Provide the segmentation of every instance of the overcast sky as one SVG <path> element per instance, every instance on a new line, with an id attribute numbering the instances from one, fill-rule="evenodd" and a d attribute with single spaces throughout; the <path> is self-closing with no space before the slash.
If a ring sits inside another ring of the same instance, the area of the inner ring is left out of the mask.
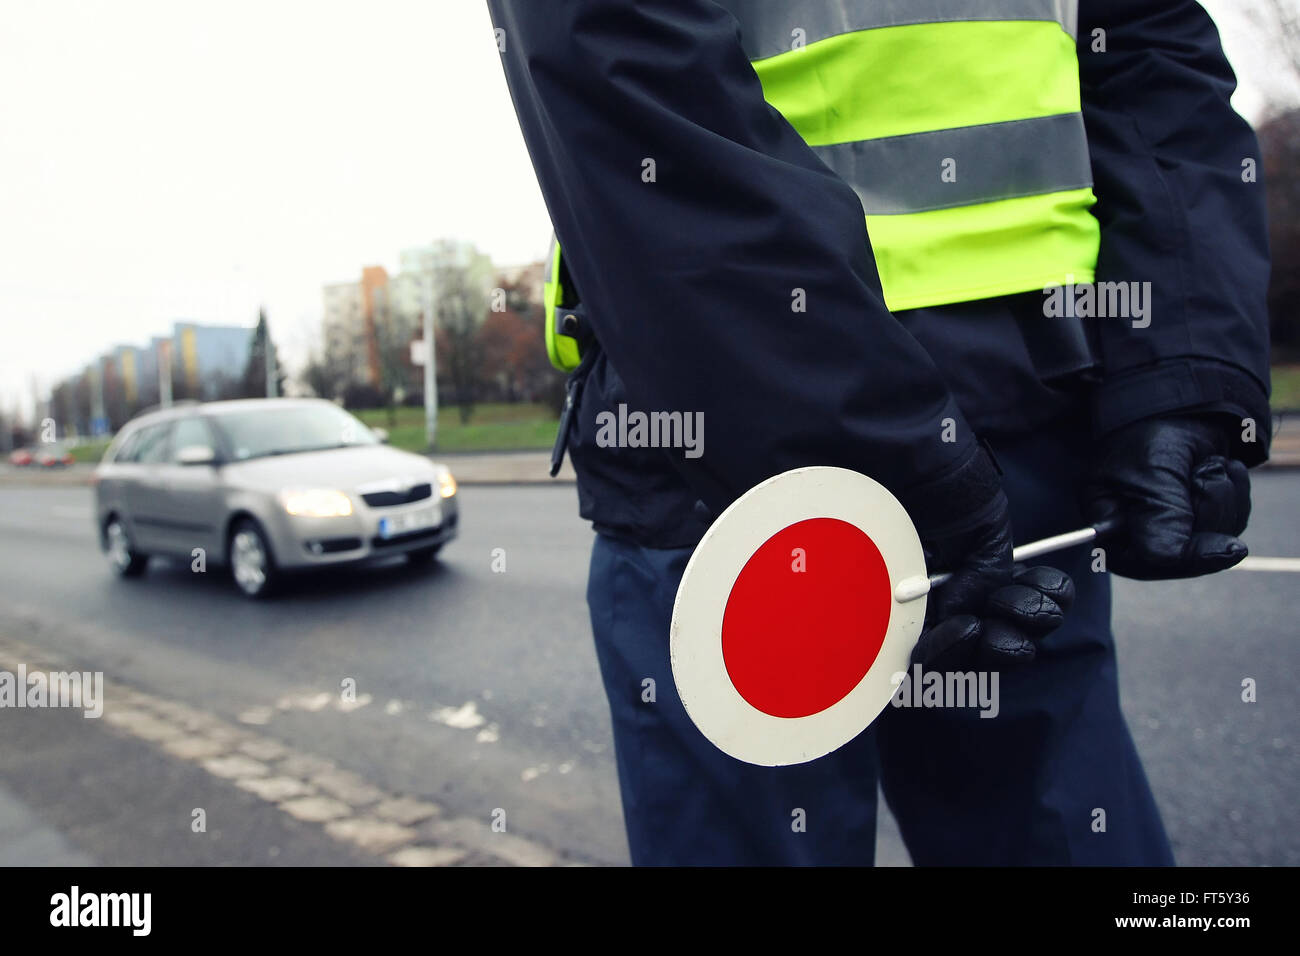
<path id="1" fill-rule="evenodd" d="M 399 250 L 445 235 L 473 241 L 499 264 L 521 263 L 545 255 L 550 226 L 515 122 L 483 0 L 59 0 L 6 0 L 0 20 L 0 406 L 28 405 L 34 376 L 43 389 L 118 342 L 143 342 L 178 319 L 253 324 L 259 301 L 267 304 L 273 333 L 292 365 L 301 361 L 319 326 L 321 284 L 354 279 L 364 264 L 395 266 Z M 1267 95 L 1295 96 L 1238 13 L 1245 0 L 1208 0 L 1243 83 L 1237 107 L 1254 119 Z"/>

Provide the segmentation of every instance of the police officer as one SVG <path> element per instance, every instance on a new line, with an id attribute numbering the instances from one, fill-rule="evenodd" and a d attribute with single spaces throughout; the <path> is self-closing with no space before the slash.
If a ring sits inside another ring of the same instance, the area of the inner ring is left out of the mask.
<path id="1" fill-rule="evenodd" d="M 509 87 L 564 257 L 567 326 L 576 364 L 562 434 L 579 476 L 580 511 L 596 528 L 587 599 L 611 712 L 631 855 L 635 863 L 871 863 L 880 783 L 916 864 L 1170 864 L 1171 848 L 1119 707 L 1108 572 L 1149 580 L 1207 574 L 1240 562 L 1250 504 L 1247 468 L 1266 459 L 1269 430 L 1265 289 L 1269 267 L 1256 138 L 1228 103 L 1235 84 L 1210 17 L 1192 0 L 649 0 L 489 0 Z M 1002 675 L 998 718 L 958 709 L 888 710 L 867 733 L 825 758 L 795 767 L 757 768 L 725 757 L 694 730 L 672 691 L 667 632 L 676 585 L 711 517 L 769 475 L 811 464 L 851 467 L 886 484 L 914 516 L 932 569 L 958 572 L 934 595 L 916 657 L 934 667 L 996 667 Z M 698 458 L 670 448 L 606 447 L 596 420 L 616 408 L 704 415 L 705 442 Z M 1112 517 L 1121 528 L 1103 549 L 1062 552 L 1047 569 L 1012 568 L 1010 544 Z M 645 678 L 656 680 L 656 700 L 642 699 Z"/>

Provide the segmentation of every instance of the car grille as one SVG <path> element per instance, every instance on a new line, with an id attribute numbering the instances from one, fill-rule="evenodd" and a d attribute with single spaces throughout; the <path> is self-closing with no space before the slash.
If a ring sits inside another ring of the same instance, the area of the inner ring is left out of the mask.
<path id="1" fill-rule="evenodd" d="M 415 485 L 405 491 L 380 491 L 362 494 L 363 499 L 370 507 L 391 507 L 411 503 L 429 498 L 432 494 L 432 486 L 428 482 Z"/>

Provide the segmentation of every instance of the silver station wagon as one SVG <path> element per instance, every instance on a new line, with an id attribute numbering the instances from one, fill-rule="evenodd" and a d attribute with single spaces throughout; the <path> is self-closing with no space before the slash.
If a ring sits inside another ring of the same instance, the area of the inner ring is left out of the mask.
<path id="1" fill-rule="evenodd" d="M 416 563 L 429 562 L 457 532 L 456 482 L 447 467 L 385 445 L 385 437 L 329 401 L 310 399 L 254 399 L 181 405 L 140 415 L 121 429 L 95 472 L 96 518 L 101 545 L 114 571 L 125 578 L 142 574 L 151 555 L 164 555 L 228 567 L 239 590 L 252 599 L 270 595 L 286 572 L 401 555 Z"/>

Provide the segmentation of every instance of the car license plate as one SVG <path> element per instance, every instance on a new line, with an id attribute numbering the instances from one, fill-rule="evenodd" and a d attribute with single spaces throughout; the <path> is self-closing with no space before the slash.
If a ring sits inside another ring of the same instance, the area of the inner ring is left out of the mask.
<path id="1" fill-rule="evenodd" d="M 380 537 L 387 539 L 397 536 L 437 526 L 440 522 L 440 507 L 434 506 L 381 518 L 378 527 Z"/>

